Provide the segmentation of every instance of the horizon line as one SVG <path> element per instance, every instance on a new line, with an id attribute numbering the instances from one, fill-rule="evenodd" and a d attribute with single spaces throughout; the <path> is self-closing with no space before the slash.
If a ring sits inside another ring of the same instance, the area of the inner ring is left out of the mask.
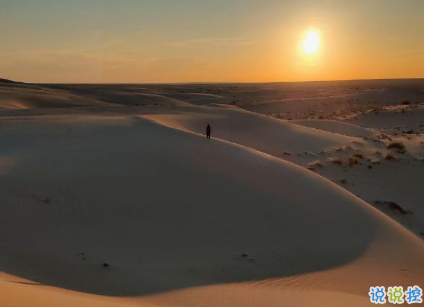
<path id="1" fill-rule="evenodd" d="M 364 78 L 352 79 L 341 79 L 319 80 L 290 81 L 245 81 L 247 82 L 239 81 L 195 81 L 161 82 L 89 82 L 85 83 L 77 82 L 39 82 L 21 81 L 17 81 L 12 79 L 0 78 L 0 80 L 9 81 L 16 83 L 26 84 L 43 85 L 111 85 L 201 85 L 238 84 L 281 84 L 285 83 L 289 84 L 300 83 L 315 83 L 338 82 L 372 81 L 385 81 L 408 80 L 424 80 L 424 76 L 422 77 L 413 77 L 391 78 L 372 78 L 368 79 Z"/>
<path id="2" fill-rule="evenodd" d="M 364 78 L 352 79 L 342 79 L 320 80 L 291 81 L 250 81 L 246 82 L 240 81 L 192 81 L 170 82 L 91 82 L 87 83 L 73 82 L 30 82 L 14 81 L 19 83 L 46 85 L 97 85 L 101 84 L 108 85 L 200 85 L 229 84 L 267 84 L 298 83 L 314 83 L 337 82 L 343 82 L 366 81 L 385 81 L 408 80 L 424 80 L 424 76 L 422 77 L 414 77 L 392 78 L 372 78 L 368 79 Z"/>

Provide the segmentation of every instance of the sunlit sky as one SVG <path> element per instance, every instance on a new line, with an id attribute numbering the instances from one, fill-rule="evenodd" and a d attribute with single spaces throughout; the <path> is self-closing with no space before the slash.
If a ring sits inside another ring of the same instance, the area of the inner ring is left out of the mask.
<path id="1" fill-rule="evenodd" d="M 198 0 L 0 0 L 0 77 L 29 82 L 85 83 L 202 82 L 259 82 L 424 77 L 424 0 Z M 314 52 L 305 52 L 305 39 L 312 31 L 319 34 L 319 46 L 313 45 L 308 48 Z"/>

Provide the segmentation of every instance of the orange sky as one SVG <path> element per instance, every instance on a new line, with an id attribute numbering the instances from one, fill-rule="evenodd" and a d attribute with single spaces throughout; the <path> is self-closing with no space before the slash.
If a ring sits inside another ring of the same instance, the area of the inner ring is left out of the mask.
<path id="1" fill-rule="evenodd" d="M 424 10 L 424 0 L 359 0 L 355 1 L 339 0 L 214 0 L 164 0 L 146 1 L 120 0 L 66 1 L 62 0 L 14 1 L 0 0 L 0 27 L 7 30 L 0 33 L 0 77 L 29 82 L 89 83 L 196 82 L 252 82 L 395 78 L 415 78 L 424 77 L 424 24 L 422 17 Z M 318 53 L 306 56 L 301 47 L 305 31 L 312 28 L 317 29 L 321 35 L 321 43 Z"/>

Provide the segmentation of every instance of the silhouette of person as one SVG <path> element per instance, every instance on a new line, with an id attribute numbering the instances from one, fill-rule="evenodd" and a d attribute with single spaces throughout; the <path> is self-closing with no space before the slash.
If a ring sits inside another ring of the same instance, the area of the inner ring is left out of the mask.
<path id="1" fill-rule="evenodd" d="M 208 124 L 206 128 L 206 135 L 209 140 L 211 137 L 211 126 Z"/>

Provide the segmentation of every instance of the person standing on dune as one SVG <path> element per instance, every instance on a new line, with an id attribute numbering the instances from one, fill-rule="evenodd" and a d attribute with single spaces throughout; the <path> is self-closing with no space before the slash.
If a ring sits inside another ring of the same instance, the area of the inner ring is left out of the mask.
<path id="1" fill-rule="evenodd" d="M 211 137 L 211 126 L 208 124 L 206 128 L 206 135 L 209 140 Z"/>

